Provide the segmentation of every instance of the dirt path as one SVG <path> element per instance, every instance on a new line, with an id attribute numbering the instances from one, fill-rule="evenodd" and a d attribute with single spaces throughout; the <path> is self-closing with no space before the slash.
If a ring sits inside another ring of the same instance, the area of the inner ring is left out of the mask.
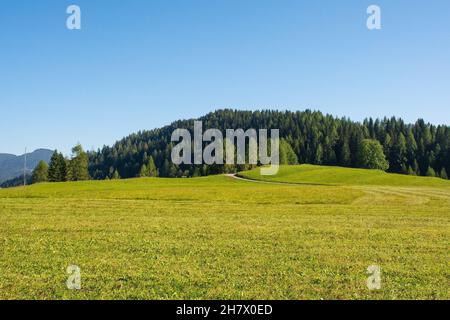
<path id="1" fill-rule="evenodd" d="M 270 181 L 266 181 L 253 179 L 241 177 L 236 174 L 225 174 L 225 176 L 235 179 L 243 181 L 256 183 L 269 184 L 281 185 L 300 186 L 310 185 L 319 186 L 330 186 L 325 184 L 303 183 L 285 182 Z"/>
<path id="2" fill-rule="evenodd" d="M 250 179 L 237 176 L 237 174 L 225 174 L 225 176 L 238 180 L 250 182 L 256 183 L 271 184 L 288 184 L 286 183 L 278 182 L 274 182 L 258 180 Z"/>

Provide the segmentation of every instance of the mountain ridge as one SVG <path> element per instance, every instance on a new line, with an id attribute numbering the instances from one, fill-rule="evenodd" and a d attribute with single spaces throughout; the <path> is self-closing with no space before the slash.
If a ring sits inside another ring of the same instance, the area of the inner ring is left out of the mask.
<path id="1" fill-rule="evenodd" d="M 26 168 L 27 174 L 31 172 L 42 159 L 48 163 L 54 151 L 47 149 L 43 148 L 39 148 L 32 152 L 20 155 L 16 155 L 8 153 L 0 153 L 0 183 L 16 178 L 21 175 L 23 175 L 25 156 L 26 154 Z"/>

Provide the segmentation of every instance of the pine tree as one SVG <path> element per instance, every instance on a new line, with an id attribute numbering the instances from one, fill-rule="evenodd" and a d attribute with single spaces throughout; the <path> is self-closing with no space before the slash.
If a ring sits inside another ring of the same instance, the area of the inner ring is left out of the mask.
<path id="1" fill-rule="evenodd" d="M 420 169 L 417 161 L 416 158 L 413 162 L 412 169 L 414 171 L 415 175 L 420 175 Z"/>
<path id="2" fill-rule="evenodd" d="M 390 162 L 390 170 L 391 172 L 402 173 L 406 173 L 406 166 L 404 166 L 404 165 L 407 160 L 407 153 L 406 140 L 403 134 L 401 132 L 390 149 L 390 156 L 389 154 Z"/>
<path id="3" fill-rule="evenodd" d="M 435 177 L 436 175 L 435 171 L 432 167 L 428 167 L 426 174 L 426 176 L 431 177 Z"/>
<path id="4" fill-rule="evenodd" d="M 292 147 L 285 139 L 281 139 L 280 141 L 279 150 L 279 163 L 281 164 L 290 165 L 294 165 L 298 164 L 298 160 L 297 156 L 292 148 Z"/>
<path id="5" fill-rule="evenodd" d="M 65 181 L 73 181 L 73 171 L 74 173 L 73 166 L 73 162 L 69 159 L 64 159 L 66 168 L 66 174 Z"/>
<path id="6" fill-rule="evenodd" d="M 50 182 L 58 182 L 59 180 L 59 176 L 58 159 L 58 154 L 57 150 L 55 150 L 50 160 L 50 163 L 48 173 L 48 177 Z"/>
<path id="7" fill-rule="evenodd" d="M 61 182 L 66 181 L 67 171 L 66 161 L 63 155 L 55 150 L 51 158 L 49 167 L 48 172 L 48 180 L 51 182 Z"/>
<path id="8" fill-rule="evenodd" d="M 392 139 L 389 133 L 387 133 L 385 137 L 385 138 L 383 146 L 384 152 L 387 156 L 388 155 L 390 154 L 390 150 L 392 146 Z"/>
<path id="9" fill-rule="evenodd" d="M 33 171 L 32 176 L 32 183 L 38 183 L 47 182 L 48 180 L 48 171 L 49 167 L 47 163 L 45 161 L 41 160 L 38 164 Z"/>
<path id="10" fill-rule="evenodd" d="M 148 175 L 150 177 L 156 177 L 158 176 L 158 172 L 154 161 L 152 156 L 151 155 L 148 161 L 148 167 L 147 165 Z"/>
<path id="11" fill-rule="evenodd" d="M 417 145 L 412 129 L 409 129 L 408 132 L 406 141 L 407 155 L 407 156 L 409 163 L 413 163 L 414 160 L 415 162 L 415 158 L 417 150 Z"/>
<path id="12" fill-rule="evenodd" d="M 408 174 L 408 169 L 405 163 L 402 163 L 401 168 L 401 173 L 404 174 Z"/>
<path id="13" fill-rule="evenodd" d="M 351 153 L 348 141 L 346 140 L 345 140 L 342 146 L 340 160 L 340 165 L 346 167 L 351 165 Z"/>
<path id="14" fill-rule="evenodd" d="M 177 175 L 177 171 L 178 173 L 177 167 L 171 162 L 169 166 L 169 172 L 168 177 L 176 177 Z"/>
<path id="15" fill-rule="evenodd" d="M 121 179 L 120 175 L 117 170 L 118 169 L 116 169 L 113 174 L 111 178 L 112 180 L 116 180 Z"/>
<path id="16" fill-rule="evenodd" d="M 148 177 L 148 170 L 146 164 L 143 164 L 141 167 L 139 175 L 139 177 Z"/>
<path id="17" fill-rule="evenodd" d="M 323 158 L 323 149 L 322 145 L 319 144 L 316 148 L 315 157 L 314 163 L 319 165 L 322 164 Z"/>
<path id="18" fill-rule="evenodd" d="M 446 169 L 443 167 L 441 170 L 440 176 L 443 180 L 444 179 L 448 180 L 448 177 Z"/>

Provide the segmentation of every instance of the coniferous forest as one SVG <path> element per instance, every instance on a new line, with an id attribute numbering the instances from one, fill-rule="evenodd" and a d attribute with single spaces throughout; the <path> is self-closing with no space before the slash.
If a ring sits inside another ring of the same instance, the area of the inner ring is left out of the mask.
<path id="1" fill-rule="evenodd" d="M 367 119 L 361 123 L 345 118 L 338 118 L 310 110 L 293 112 L 287 111 L 241 111 L 226 109 L 215 111 L 197 119 L 203 121 L 203 131 L 213 127 L 219 129 L 225 134 L 225 129 L 279 129 L 282 141 L 280 149 L 280 160 L 282 164 L 290 164 L 301 163 L 350 167 L 364 167 L 360 158 L 362 142 L 369 139 L 378 141 L 381 146 L 388 164 L 387 172 L 415 175 L 440 177 L 447 180 L 450 172 L 450 127 L 445 125 L 432 125 L 421 120 L 409 125 L 399 118 Z M 178 177 L 188 177 L 233 172 L 249 168 L 243 165 L 184 165 L 176 166 L 171 161 L 171 150 L 175 144 L 170 142 L 172 132 L 178 128 L 185 128 L 192 132 L 194 119 L 178 121 L 162 128 L 132 134 L 115 143 L 112 147 L 106 146 L 95 152 L 89 152 L 89 173 L 92 179 L 112 179 L 145 176 Z"/>

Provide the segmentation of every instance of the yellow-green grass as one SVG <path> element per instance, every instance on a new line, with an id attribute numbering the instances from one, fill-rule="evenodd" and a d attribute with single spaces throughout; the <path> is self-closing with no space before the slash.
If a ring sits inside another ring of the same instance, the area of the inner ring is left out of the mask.
<path id="1" fill-rule="evenodd" d="M 321 299 L 448 299 L 450 219 L 450 188 L 443 186 L 386 186 L 358 186 L 287 185 L 241 181 L 224 175 L 194 179 L 142 179 L 46 184 L 0 191 L 0 298 L 7 299 Z M 370 291 L 366 285 L 368 265 L 380 265 L 382 272 L 381 290 Z M 66 269 L 70 264 L 81 267 L 82 290 L 68 290 Z"/>
<path id="2" fill-rule="evenodd" d="M 301 184 L 342 185 L 367 185 L 392 186 L 450 187 L 450 181 L 438 178 L 422 177 L 387 173 L 383 171 L 328 166 L 306 165 L 297 165 L 295 166 L 281 166 L 277 174 L 270 176 L 261 176 L 259 169 L 240 173 L 241 176 L 251 179 L 278 182 L 285 182 Z"/>

